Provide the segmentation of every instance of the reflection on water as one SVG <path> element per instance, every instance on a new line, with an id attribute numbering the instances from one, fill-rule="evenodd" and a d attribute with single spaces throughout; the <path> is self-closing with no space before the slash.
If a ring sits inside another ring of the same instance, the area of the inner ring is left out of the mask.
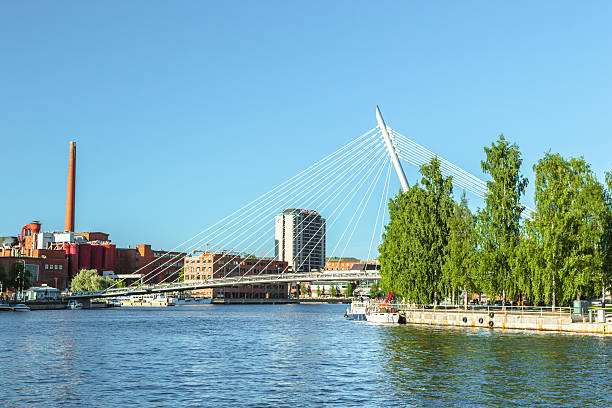
<path id="1" fill-rule="evenodd" d="M 612 406 L 612 338 L 527 332 L 506 332 L 482 329 L 439 328 L 428 326 L 377 326 L 343 319 L 344 305 L 282 305 L 246 306 L 191 306 L 160 309 L 123 308 L 111 310 L 52 311 L 1 314 L 0 355 L 0 406 L 123 406 L 129 404 L 160 406 L 317 406 L 321 405 L 356 406 Z"/>
<path id="2" fill-rule="evenodd" d="M 442 403 L 470 406 L 476 405 L 495 406 L 612 406 L 612 339 L 608 338 L 548 333 L 449 328 L 425 326 L 401 326 L 387 329 L 382 336 L 384 366 L 398 399 L 420 405 L 438 405 Z"/>

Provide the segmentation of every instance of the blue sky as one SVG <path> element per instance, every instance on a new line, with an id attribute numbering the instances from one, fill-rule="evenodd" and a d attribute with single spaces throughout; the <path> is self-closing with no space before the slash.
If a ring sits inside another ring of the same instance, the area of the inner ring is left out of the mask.
<path id="1" fill-rule="evenodd" d="M 66 185 L 68 141 L 78 142 L 76 230 L 107 231 L 119 245 L 147 243 L 167 250 L 376 125 L 374 108 L 380 105 L 388 125 L 483 179 L 480 167 L 484 149 L 501 133 L 519 145 L 524 157 L 523 173 L 533 181 L 532 165 L 549 149 L 567 156 L 584 155 L 600 179 L 612 168 L 612 4 L 608 2 L 495 2 L 233 1 L 217 2 L 195 1 L 59 1 L 0 2 L 0 157 L 3 166 L 0 235 L 13 235 L 29 220 L 42 220 L 44 230 L 63 229 Z M 532 205 L 533 183 L 529 184 L 525 202 Z M 417 177 L 416 170 L 406 168 L 411 184 Z M 356 256 L 364 256 L 361 246 L 349 247 Z M 471 195 L 472 205 L 481 204 Z"/>

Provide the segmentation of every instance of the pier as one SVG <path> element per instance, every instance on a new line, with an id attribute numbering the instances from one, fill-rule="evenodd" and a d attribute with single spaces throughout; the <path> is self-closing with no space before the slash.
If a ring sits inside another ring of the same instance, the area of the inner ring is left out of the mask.
<path id="1" fill-rule="evenodd" d="M 477 306 L 466 309 L 455 306 L 414 306 L 398 305 L 402 316 L 407 324 L 414 324 L 463 327 L 477 327 L 495 329 L 509 329 L 547 331 L 565 332 L 608 335 L 612 334 L 612 313 L 606 316 L 604 308 L 598 315 L 597 310 L 590 310 L 591 314 L 573 313 L 572 308 L 555 308 L 555 310 L 545 307 Z"/>

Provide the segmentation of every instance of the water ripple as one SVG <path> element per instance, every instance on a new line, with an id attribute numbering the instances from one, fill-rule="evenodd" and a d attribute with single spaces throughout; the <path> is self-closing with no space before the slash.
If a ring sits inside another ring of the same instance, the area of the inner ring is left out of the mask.
<path id="1" fill-rule="evenodd" d="M 344 320 L 342 305 L 267 305 L 263 306 L 210 306 L 155 309 L 126 308 L 110 310 L 52 311 L 0 315 L 0 322 L 5 328 L 0 336 L 0 406 L 67 407 L 95 406 L 110 407 L 138 404 L 153 406 L 242 406 L 265 407 L 290 406 L 512 406 L 612 406 L 612 338 L 528 332 L 410 326 L 377 326 Z"/>

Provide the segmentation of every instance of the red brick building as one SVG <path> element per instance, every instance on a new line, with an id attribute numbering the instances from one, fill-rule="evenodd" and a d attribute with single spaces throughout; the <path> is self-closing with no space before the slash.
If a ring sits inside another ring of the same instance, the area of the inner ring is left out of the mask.
<path id="1" fill-rule="evenodd" d="M 287 269 L 288 263 L 284 261 L 277 261 L 271 258 L 243 257 L 239 254 L 226 252 L 203 252 L 197 255 L 186 257 L 184 262 L 185 272 L 184 278 L 186 283 L 208 280 L 220 279 L 226 277 L 250 275 L 277 274 Z M 206 297 L 245 298 L 262 298 L 283 299 L 288 297 L 288 284 L 267 284 L 261 285 L 227 287 L 199 290 L 198 293 Z"/>
<path id="2" fill-rule="evenodd" d="M 44 284 L 56 288 L 63 289 L 69 287 L 70 280 L 69 275 L 68 261 L 65 256 L 65 252 L 61 251 L 47 250 L 35 250 L 34 256 L 21 256 L 17 257 L 13 256 L 4 256 L 0 257 L 0 269 L 4 269 L 4 275 L 9 277 L 12 266 L 16 263 L 25 263 L 25 266 L 30 275 L 29 280 L 31 286 L 40 286 Z"/>
<path id="3" fill-rule="evenodd" d="M 178 279 L 180 270 L 183 266 L 186 253 L 151 249 L 151 245 L 145 244 L 136 246 L 138 257 L 138 273 L 143 274 L 143 281 L 150 283 L 172 282 Z"/>

